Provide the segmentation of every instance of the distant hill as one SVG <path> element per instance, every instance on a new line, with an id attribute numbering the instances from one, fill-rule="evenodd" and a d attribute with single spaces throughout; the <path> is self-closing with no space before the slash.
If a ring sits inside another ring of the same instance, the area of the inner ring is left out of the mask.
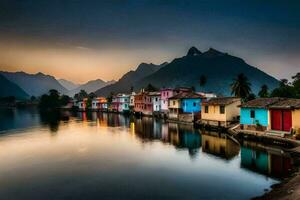
<path id="1" fill-rule="evenodd" d="M 240 73 L 244 73 L 248 78 L 252 85 L 252 91 L 257 94 L 263 84 L 267 84 L 270 90 L 271 90 L 278 86 L 278 80 L 255 67 L 248 65 L 245 61 L 240 58 L 232 56 L 226 53 L 221 52 L 211 48 L 207 51 L 202 53 L 197 48 L 193 47 L 188 50 L 187 55 L 180 58 L 176 58 L 170 63 L 163 67 L 159 70 L 135 82 L 134 87 L 136 91 L 150 83 L 156 87 L 194 86 L 199 91 L 213 92 L 219 94 L 226 95 L 230 95 L 231 92 L 230 85 L 235 77 Z M 201 75 L 207 76 L 207 82 L 205 86 L 200 88 L 199 83 L 199 79 Z"/>
<path id="2" fill-rule="evenodd" d="M 100 79 L 95 80 L 89 81 L 87 83 L 83 84 L 76 88 L 68 92 L 70 93 L 67 93 L 71 96 L 73 96 L 81 90 L 85 90 L 88 93 L 95 92 L 95 91 L 104 87 L 115 83 L 116 82 L 115 80 L 109 81 L 106 82 Z"/>
<path id="3" fill-rule="evenodd" d="M 68 90 L 71 90 L 75 89 L 80 86 L 80 84 L 72 83 L 74 82 L 64 79 L 58 79 L 58 82 L 64 87 Z"/>
<path id="4" fill-rule="evenodd" d="M 0 73 L 0 97 L 4 97 L 13 96 L 17 98 L 15 99 L 24 99 L 29 98 L 29 95 L 17 85 L 14 83 L 10 81 L 2 75 Z"/>
<path id="5" fill-rule="evenodd" d="M 21 88 L 28 94 L 31 96 L 40 96 L 43 94 L 47 93 L 50 89 L 54 89 L 58 90 L 61 94 L 67 94 L 68 90 L 61 85 L 53 76 L 42 74 L 44 73 L 30 74 L 23 72 L 0 72 L 3 76 L 12 82 L 16 84 Z"/>
<path id="6" fill-rule="evenodd" d="M 156 65 L 151 63 L 149 64 L 145 63 L 141 63 L 137 68 L 135 71 L 130 71 L 128 72 L 124 75 L 115 83 L 100 89 L 95 92 L 97 96 L 108 96 L 111 92 L 113 93 L 128 92 L 130 91 L 131 86 L 135 86 L 137 81 L 157 71 L 168 63 L 164 63 L 160 65 Z"/>

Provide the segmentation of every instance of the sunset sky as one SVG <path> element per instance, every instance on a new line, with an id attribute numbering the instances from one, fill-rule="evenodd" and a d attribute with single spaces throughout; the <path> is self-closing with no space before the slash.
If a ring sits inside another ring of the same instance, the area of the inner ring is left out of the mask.
<path id="1" fill-rule="evenodd" d="M 300 1 L 227 1 L 157 0 L 114 0 L 100 1 L 75 0 L 71 1 L 55 0 L 26 0 L 22 1 L 12 0 L 0 0 L 0 70 L 11 71 L 23 71 L 31 73 L 41 72 L 81 83 L 93 79 L 101 78 L 105 80 L 118 79 L 126 72 L 136 67 L 140 62 L 151 62 L 157 64 L 185 55 L 189 47 L 196 46 L 199 50 L 204 51 L 211 47 L 242 58 L 247 62 L 278 78 L 288 78 L 300 70 Z"/>

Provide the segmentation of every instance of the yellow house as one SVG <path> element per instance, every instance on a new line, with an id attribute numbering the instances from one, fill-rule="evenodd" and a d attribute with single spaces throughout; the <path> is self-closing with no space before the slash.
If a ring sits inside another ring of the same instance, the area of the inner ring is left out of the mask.
<path id="1" fill-rule="evenodd" d="M 238 121 L 238 117 L 240 114 L 240 109 L 239 105 L 241 104 L 241 100 L 240 98 L 232 97 L 220 97 L 216 98 L 213 98 L 207 101 L 202 103 L 201 116 L 201 123 L 206 124 L 213 126 L 221 126 L 226 127 L 232 123 Z"/>
<path id="2" fill-rule="evenodd" d="M 170 98 L 168 101 L 168 106 L 169 112 L 168 117 L 171 118 L 177 118 L 179 113 L 181 112 L 181 100 L 178 98 Z"/>

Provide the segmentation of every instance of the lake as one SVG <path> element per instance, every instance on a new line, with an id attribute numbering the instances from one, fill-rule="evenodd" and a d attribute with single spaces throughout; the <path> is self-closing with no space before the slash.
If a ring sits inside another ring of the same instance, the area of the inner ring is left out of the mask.
<path id="1" fill-rule="evenodd" d="M 241 146 L 229 138 L 226 134 L 199 130 L 192 126 L 166 122 L 148 117 L 138 118 L 109 113 L 72 113 L 68 112 L 56 113 L 39 113 L 36 109 L 0 109 L 0 199 L 151 199 L 246 199 L 263 194 L 273 184 L 277 183 L 290 172 L 296 162 L 293 158 L 279 149 L 245 141 Z"/>

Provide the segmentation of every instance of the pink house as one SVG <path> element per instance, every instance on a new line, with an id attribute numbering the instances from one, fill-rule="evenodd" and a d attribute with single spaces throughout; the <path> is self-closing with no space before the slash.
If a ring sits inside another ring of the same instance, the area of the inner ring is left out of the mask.
<path id="1" fill-rule="evenodd" d="M 161 98 L 160 96 L 161 102 L 161 112 L 166 113 L 168 113 L 168 102 L 169 98 L 170 98 L 180 93 L 187 93 L 191 91 L 191 88 L 187 88 L 181 87 L 179 88 L 163 88 L 160 90 Z"/>

